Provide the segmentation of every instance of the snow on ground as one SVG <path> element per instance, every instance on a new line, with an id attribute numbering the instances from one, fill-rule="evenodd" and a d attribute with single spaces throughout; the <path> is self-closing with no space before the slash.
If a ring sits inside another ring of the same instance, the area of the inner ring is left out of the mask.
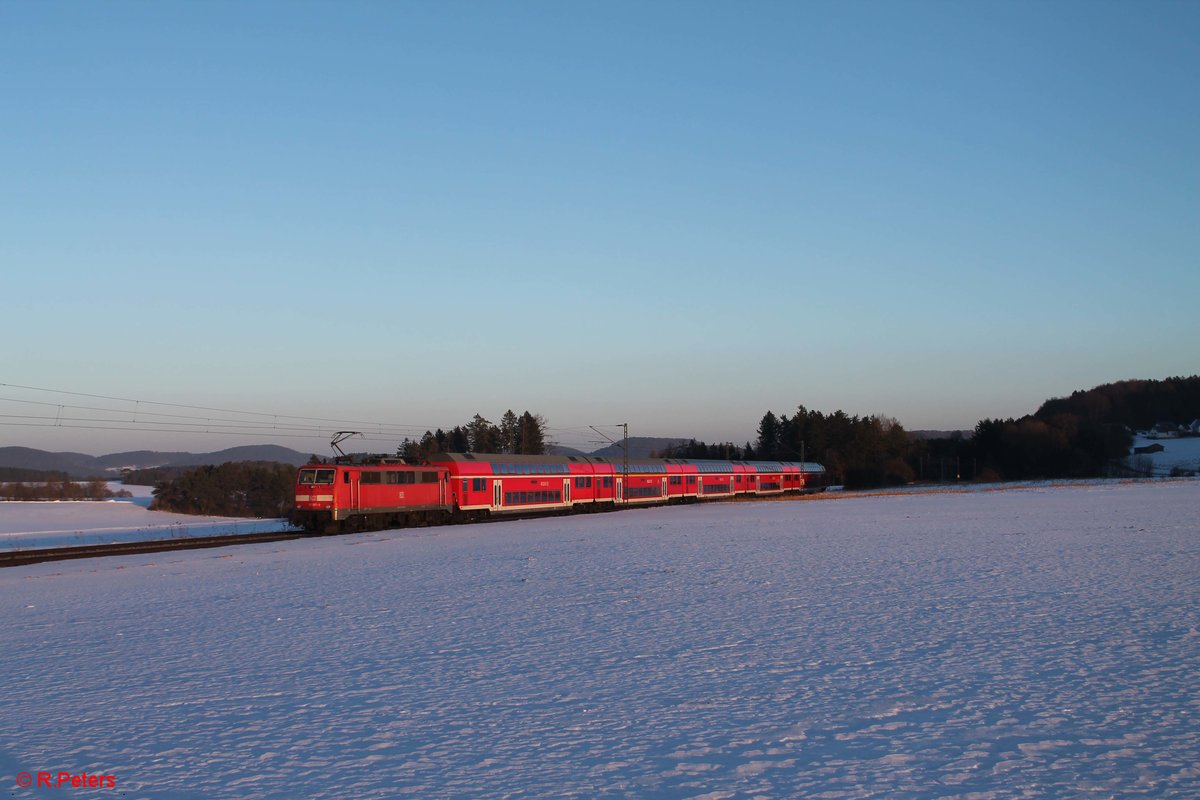
<path id="1" fill-rule="evenodd" d="M 88 796 L 165 799 L 330 797 L 831 798 L 1200 797 L 1200 480 L 783 502 L 729 503 L 293 541 L 225 549 L 45 564 L 0 570 L 6 686 L 0 706 L 0 776 L 47 772 L 114 776 L 115 789 L 88 789 Z M 79 790 L 11 788 L 11 797 L 61 797 Z"/>
<path id="2" fill-rule="evenodd" d="M 151 511 L 146 508 L 152 496 L 146 487 L 116 485 L 109 486 L 129 490 L 135 496 L 107 501 L 0 501 L 0 551 L 59 547 L 124 542 L 280 531 L 289 528 L 285 520 L 198 516 Z"/>
<path id="3" fill-rule="evenodd" d="M 1168 475 L 1174 467 L 1200 473 L 1200 437 L 1190 437 L 1171 439 L 1151 439 L 1135 436 L 1133 447 L 1138 448 L 1158 444 L 1164 448 L 1162 452 L 1146 454 L 1132 454 L 1128 460 L 1135 464 L 1147 459 L 1153 466 L 1154 475 Z"/>

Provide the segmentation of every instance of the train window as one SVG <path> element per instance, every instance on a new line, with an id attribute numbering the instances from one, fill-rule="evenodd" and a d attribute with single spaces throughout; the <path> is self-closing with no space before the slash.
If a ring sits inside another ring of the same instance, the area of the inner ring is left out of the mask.
<path id="1" fill-rule="evenodd" d="M 335 469 L 309 469 L 307 470 L 301 470 L 298 481 L 299 483 L 310 484 L 334 484 Z"/>
<path id="2" fill-rule="evenodd" d="M 378 472 L 363 472 L 360 479 L 362 484 L 382 484 L 382 473 Z"/>
<path id="3" fill-rule="evenodd" d="M 468 480 L 464 479 L 463 481 L 462 479 L 462 491 L 465 495 L 468 491 Z"/>
<path id="4" fill-rule="evenodd" d="M 592 476 L 591 478 L 590 476 L 586 478 L 586 488 L 592 488 Z"/>
<path id="5" fill-rule="evenodd" d="M 472 479 L 472 486 L 473 490 L 478 491 L 486 491 L 486 480 L 481 478 Z"/>

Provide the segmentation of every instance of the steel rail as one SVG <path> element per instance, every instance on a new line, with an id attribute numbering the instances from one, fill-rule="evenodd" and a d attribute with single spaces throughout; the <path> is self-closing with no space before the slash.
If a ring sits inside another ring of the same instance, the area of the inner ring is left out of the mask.
<path id="1" fill-rule="evenodd" d="M 293 531 L 284 532 L 241 534 L 223 536 L 197 537 L 35 549 L 7 551 L 0 552 L 0 568 L 26 565 L 51 561 L 153 553 L 177 550 L 210 548 L 290 540 L 305 537 L 304 533 Z"/>

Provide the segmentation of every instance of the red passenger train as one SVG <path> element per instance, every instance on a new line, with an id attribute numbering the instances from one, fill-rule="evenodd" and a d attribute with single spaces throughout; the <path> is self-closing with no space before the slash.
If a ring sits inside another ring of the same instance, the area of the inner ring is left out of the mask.
<path id="1" fill-rule="evenodd" d="M 659 459 L 615 459 L 587 456 L 532 456 L 474 453 L 437 453 L 419 465 L 392 458 L 374 457 L 353 464 L 342 458 L 330 463 L 311 463 L 299 468 L 291 524 L 314 532 L 331 533 L 470 521 L 497 517 L 592 510 L 748 496 L 760 496 L 817 491 L 824 487 L 824 467 L 816 463 Z"/>

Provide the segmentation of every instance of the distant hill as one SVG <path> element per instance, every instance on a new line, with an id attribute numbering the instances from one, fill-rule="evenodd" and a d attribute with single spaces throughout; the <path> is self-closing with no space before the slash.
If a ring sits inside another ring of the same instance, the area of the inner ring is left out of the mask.
<path id="1" fill-rule="evenodd" d="M 59 481 L 69 478 L 65 472 L 57 471 L 47 471 L 9 467 L 0 467 L 0 482 L 42 482 Z"/>
<path id="2" fill-rule="evenodd" d="M 119 477 L 121 469 L 145 469 L 155 467 L 218 465 L 229 462 L 260 461 L 278 462 L 298 466 L 308 461 L 309 454 L 276 445 L 260 445 L 236 447 L 208 453 L 137 451 L 110 454 L 98 457 L 80 453 L 62 452 L 57 453 L 22 447 L 0 447 L 0 467 L 32 470 L 61 472 L 72 478 Z"/>
<path id="3" fill-rule="evenodd" d="M 669 447 L 685 443 L 689 440 L 681 439 L 653 437 L 630 437 L 628 440 L 629 456 L 633 458 L 649 458 L 652 452 L 660 453 Z M 623 450 L 621 444 L 611 444 L 589 454 L 596 457 L 617 458 L 623 457 Z"/>
<path id="4" fill-rule="evenodd" d="M 906 433 L 910 439 L 919 440 L 966 438 L 970 438 L 973 433 L 973 430 L 908 430 Z"/>
<path id="5" fill-rule="evenodd" d="M 1162 380 L 1127 380 L 1098 386 L 1086 391 L 1077 391 L 1068 397 L 1047 400 L 1033 416 L 1040 420 L 1051 420 L 1057 415 L 1072 414 L 1082 419 L 1097 423 L 1122 425 L 1134 430 L 1145 430 L 1160 422 L 1187 424 L 1200 417 L 1200 376 L 1166 378 Z"/>
<path id="6" fill-rule="evenodd" d="M 546 449 L 548 454 L 560 456 L 586 456 L 591 454 L 575 448 L 559 445 L 548 445 Z"/>
<path id="7" fill-rule="evenodd" d="M 643 458 L 650 457 L 651 452 L 662 453 L 666 448 L 687 443 L 686 439 L 654 437 L 630 437 L 628 441 L 630 451 L 629 456 L 635 458 Z M 610 444 L 592 452 L 587 452 L 564 446 L 551 446 L 547 451 L 554 455 L 573 456 L 593 456 L 611 458 L 620 458 L 622 454 L 622 448 L 620 444 Z"/>

